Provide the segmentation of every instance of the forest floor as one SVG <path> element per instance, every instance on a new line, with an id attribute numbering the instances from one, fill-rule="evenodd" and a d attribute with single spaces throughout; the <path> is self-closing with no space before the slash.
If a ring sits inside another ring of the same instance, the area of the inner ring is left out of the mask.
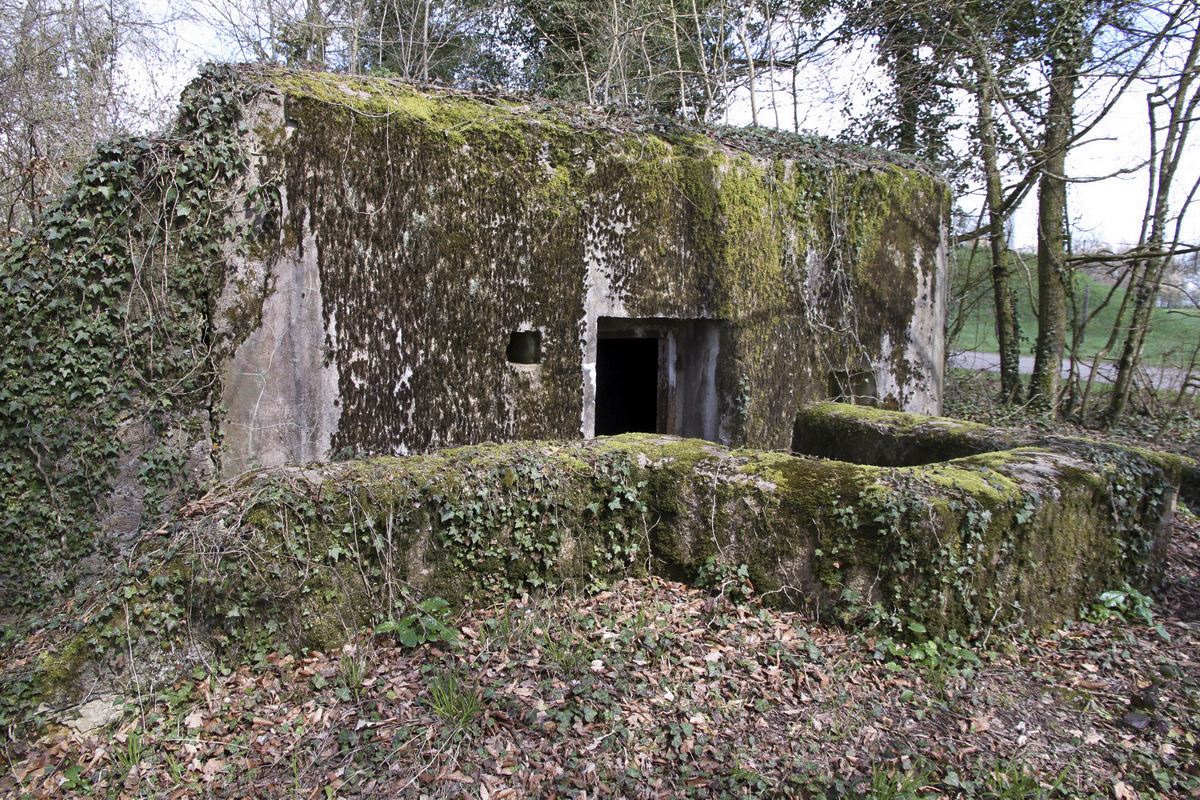
<path id="1" fill-rule="evenodd" d="M 445 618 L 456 640 L 406 647 L 386 635 L 369 635 L 337 652 L 261 653 L 253 665 L 199 669 L 154 691 L 126 695 L 122 717 L 101 731 L 49 728 L 38 738 L 7 737 L 0 766 L 0 795 L 8 797 L 472 797 L 640 797 L 1105 798 L 1200 797 L 1200 520 L 1185 511 L 1178 516 L 1164 584 L 1151 598 L 1117 586 L 1077 621 L 1040 634 L 994 631 L 975 639 L 905 644 L 870 624 L 868 614 L 838 623 L 761 607 L 738 576 L 708 592 L 660 579 L 627 580 L 600 594 L 530 597 Z M 2 650 L 0 668 L 15 669 L 37 656 L 44 632 Z M 951 409 L 992 423 L 991 410 L 968 389 Z M 1195 446 L 1184 418 L 1167 438 L 1177 449 Z M 1148 435 L 1128 426 L 1123 434 L 1138 442 Z"/>

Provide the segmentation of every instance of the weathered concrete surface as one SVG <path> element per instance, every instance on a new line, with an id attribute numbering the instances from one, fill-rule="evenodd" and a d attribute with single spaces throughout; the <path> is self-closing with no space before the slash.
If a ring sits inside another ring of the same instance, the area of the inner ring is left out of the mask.
<path id="1" fill-rule="evenodd" d="M 926 165 L 896 154 L 781 133 L 708 130 L 584 109 L 417 89 L 392 80 L 224 65 L 206 68 L 181 99 L 179 121 L 169 136 L 104 144 L 51 212 L 0 260 L 13 292 L 3 294 L 7 401 L 2 406 L 0 504 L 12 511 L 1 534 L 17 545 L 0 567 L 0 602 L 36 602 L 96 576 L 213 480 L 259 465 L 314 462 L 367 453 L 402 454 L 491 441 L 588 438 L 596 432 L 597 397 L 606 396 L 605 413 L 632 397 L 649 416 L 605 431 L 644 430 L 768 449 L 787 447 L 794 416 L 805 403 L 843 395 L 834 377 L 852 374 L 883 406 L 939 411 L 949 186 Z M 625 365 L 613 342 L 638 338 L 645 381 L 632 386 L 599 377 L 607 364 Z M 527 333 L 540 340 L 524 358 L 511 345 Z"/>
<path id="2" fill-rule="evenodd" d="M 748 565 L 751 580 L 766 602 L 862 614 L 902 633 L 918 621 L 930 635 L 979 632 L 991 626 L 1044 626 L 1072 616 L 1108 587 L 1152 582 L 1159 571 L 1179 473 L 1178 461 L 1116 448 L 1020 448 L 920 466 L 889 468 L 725 448 L 703 441 L 631 434 L 589 441 L 485 445 L 421 456 L 266 469 L 244 477 L 216 512 L 191 520 L 186 540 L 203 552 L 204 592 L 192 595 L 192 614 L 237 639 L 257 636 L 268 623 L 302 646 L 331 646 L 355 629 L 403 611 L 403 597 L 442 596 L 455 601 L 561 585 L 591 586 L 628 574 L 656 573 L 691 581 L 702 571 Z M 245 563 L 271 564 L 249 604 Z"/>
<path id="3" fill-rule="evenodd" d="M 1133 448 L 1108 447 L 1086 439 L 1043 435 L 1027 430 L 992 427 L 945 417 L 932 417 L 830 403 L 819 403 L 805 408 L 795 417 L 791 450 L 796 454 L 838 459 L 852 457 L 856 462 L 884 466 L 914 466 L 978 454 L 1027 447 L 1047 447 L 1075 452 L 1084 449 L 1113 453 L 1133 451 L 1155 462 L 1167 463 L 1180 499 L 1193 508 L 1200 507 L 1200 466 L 1192 459 Z"/>
<path id="4" fill-rule="evenodd" d="M 490 101 L 456 93 L 425 94 L 396 82 L 267 70 L 242 76 L 259 90 L 245 110 L 247 148 L 256 155 L 247 186 L 276 186 L 278 244 L 232 258 L 215 323 L 223 377 L 218 454 L 226 477 L 253 465 L 321 461 L 333 452 L 402 454 L 487 441 L 590 437 L 595 433 L 598 347 L 611 336 L 658 340 L 657 431 L 741 446 L 786 448 L 793 416 L 804 404 L 838 395 L 830 377 L 840 371 L 868 374 L 881 404 L 933 414 L 941 408 L 948 187 L 927 171 L 882 154 L 798 137 L 766 137 L 767 152 L 739 152 L 712 132 L 617 124 L 574 109 Z M 504 353 L 512 332 L 538 331 L 541 344 L 537 364 L 508 364 Z"/>
<path id="5" fill-rule="evenodd" d="M 914 466 L 1038 444 L 1038 438 L 1012 429 L 995 428 L 952 418 L 926 416 L 836 403 L 818 403 L 802 409 L 794 420 L 791 451 L 797 454 L 891 467 Z"/>
<path id="6" fill-rule="evenodd" d="M 257 465 L 330 460 L 332 440 L 340 415 L 338 372 L 329 361 L 327 339 L 334 333 L 322 317 L 321 275 L 316 263 L 317 249 L 311 239 L 303 243 L 300 256 L 283 269 L 269 269 L 252 262 L 240 265 L 239 273 L 231 284 L 241 302 L 246 302 L 246 286 L 262 294 L 252 300 L 262 307 L 260 320 L 224 364 L 222 406 L 227 410 L 222 419 L 223 472 L 233 475 Z M 234 308 L 234 299 L 225 296 L 221 305 Z"/>

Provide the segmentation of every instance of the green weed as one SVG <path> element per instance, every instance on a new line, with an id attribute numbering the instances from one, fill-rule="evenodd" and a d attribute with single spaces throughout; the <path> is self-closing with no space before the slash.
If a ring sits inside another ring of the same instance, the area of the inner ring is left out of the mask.
<path id="1" fill-rule="evenodd" d="M 456 727 L 464 727 L 482 716 L 483 707 L 477 689 L 468 682 L 461 669 L 456 665 L 445 669 L 431 679 L 428 689 L 428 702 L 432 710 L 446 722 Z"/>

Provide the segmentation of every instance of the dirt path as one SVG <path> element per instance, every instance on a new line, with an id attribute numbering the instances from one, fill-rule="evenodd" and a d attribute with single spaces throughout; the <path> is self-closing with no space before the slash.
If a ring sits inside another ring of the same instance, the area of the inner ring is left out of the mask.
<path id="1" fill-rule="evenodd" d="M 976 351 L 964 351 L 950 355 L 949 362 L 952 367 L 993 372 L 999 372 L 999 354 Z M 1149 381 L 1158 391 L 1177 391 L 1187 374 L 1184 370 L 1166 367 L 1143 367 L 1142 378 Z M 1096 368 L 1096 381 L 1103 383 L 1112 383 L 1115 379 L 1116 365 L 1110 362 L 1101 362 Z M 1035 360 L 1033 356 L 1020 356 L 1020 374 L 1029 374 L 1033 372 Z M 1084 380 L 1089 376 L 1093 361 L 1080 361 L 1078 368 Z M 1064 365 L 1062 370 L 1064 377 L 1071 374 L 1072 365 L 1069 359 Z"/>

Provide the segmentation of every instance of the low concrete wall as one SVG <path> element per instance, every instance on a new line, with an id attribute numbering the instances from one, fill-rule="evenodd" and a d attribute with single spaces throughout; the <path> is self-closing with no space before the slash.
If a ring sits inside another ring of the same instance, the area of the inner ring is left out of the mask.
<path id="1" fill-rule="evenodd" d="M 183 558 L 198 589 L 188 592 L 189 618 L 202 619 L 235 641 L 274 627 L 296 645 L 334 646 L 354 629 L 400 613 L 419 596 L 443 596 L 455 602 L 555 586 L 596 586 L 625 575 L 653 573 L 690 581 L 701 575 L 732 575 L 743 564 L 764 602 L 869 617 L 902 633 L 923 628 L 930 635 L 976 633 L 990 626 L 1046 626 L 1072 616 L 1106 588 L 1152 583 L 1161 567 L 1181 466 L 1178 459 L 1080 441 L 986 453 L 915 467 L 878 467 L 759 451 L 731 450 L 704 441 L 632 434 L 589 441 L 481 445 L 424 456 L 266 469 L 245 476 L 213 512 L 207 505 L 190 520 Z"/>

